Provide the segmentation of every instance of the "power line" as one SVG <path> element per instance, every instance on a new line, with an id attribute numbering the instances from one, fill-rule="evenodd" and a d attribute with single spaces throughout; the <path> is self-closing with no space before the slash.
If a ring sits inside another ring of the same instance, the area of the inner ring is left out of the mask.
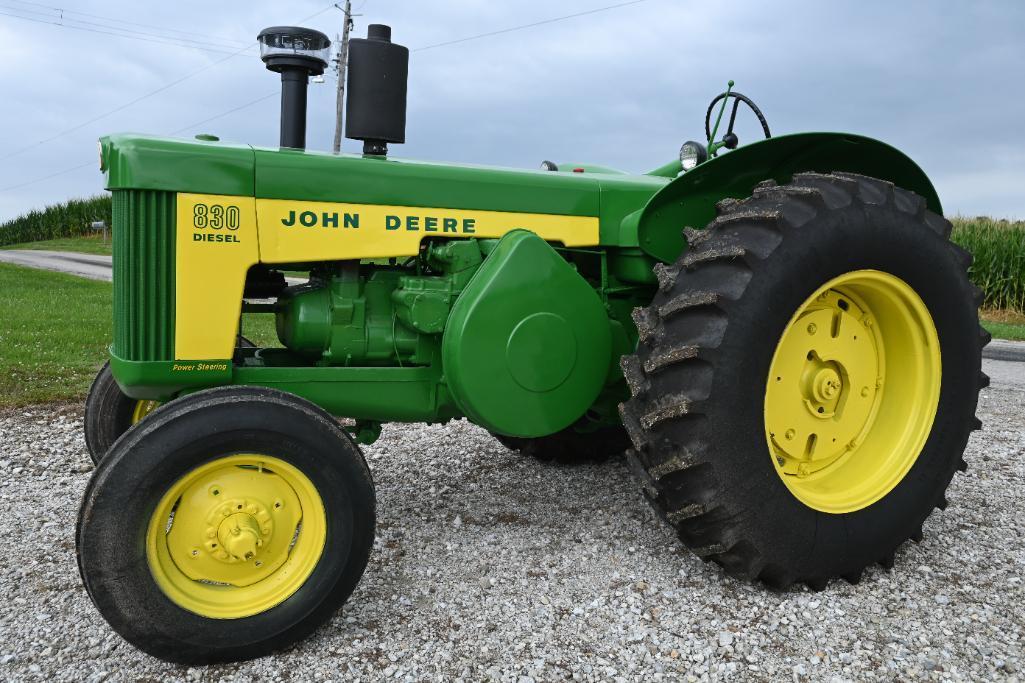
<path id="1" fill-rule="evenodd" d="M 240 50 L 175 80 L 124 103 L 112 109 L 36 142 L 0 157 L 0 161 L 13 157 L 64 136 L 130 107 L 137 103 L 169 89 L 201 73 L 230 59 L 248 48 L 248 46 Z"/>
<path id="2" fill-rule="evenodd" d="M 189 38 L 156 34 L 132 28 L 120 27 L 114 19 L 114 24 L 109 23 L 100 23 L 64 16 L 64 10 L 59 9 L 48 11 L 42 11 L 18 7 L 13 7 L 5 5 L 0 5 L 0 9 L 35 15 L 57 20 L 57 25 L 75 28 L 76 25 L 91 26 L 123 32 L 130 35 L 144 36 L 169 41 L 206 45 L 230 49 L 236 49 L 242 44 L 237 41 L 227 41 L 222 38 L 201 40 L 196 38 Z M 8 15 L 30 20 L 32 18 L 16 15 Z M 74 22 L 74 24 L 68 24 L 64 22 Z M 228 42 L 233 44 L 224 44 Z"/>
<path id="3" fill-rule="evenodd" d="M 281 91 L 275 91 L 211 117 L 188 125 L 171 132 L 167 135 L 173 136 L 198 127 L 214 120 L 218 119 L 254 105 L 279 95 Z"/>
<path id="4" fill-rule="evenodd" d="M 177 79 L 163 85 L 116 107 L 48 137 L 0 157 L 0 161 L 13 157 L 64 136 L 130 107 L 153 96 L 169 89 L 206 71 L 223 63 L 249 49 L 257 43 L 254 43 L 229 54 L 225 57 L 206 65 Z M 303 23 L 333 8 L 332 4 L 301 20 L 297 23 Z"/>
<path id="5" fill-rule="evenodd" d="M 516 31 L 627 6 L 639 4 L 648 0 L 633 0 L 629 1 L 531 23 L 420 47 L 410 51 L 420 51 L 467 42 L 472 40 Z M 32 146 L 37 146 L 109 115 L 170 87 L 230 58 L 228 57 L 180 79 L 107 113 L 93 119 L 72 129 L 67 130 Z M 247 108 L 275 96 L 279 92 L 273 92 L 209 118 L 174 131 L 171 136 Z M 83 168 L 96 162 L 88 162 L 83 164 L 13 186 L 0 188 L 0 192 L 17 189 Z M 299 20 L 300 24 L 336 6 L 332 4 L 307 18 Z M 8 158 L 0 156 L 0 160 Z"/>
<path id="6" fill-rule="evenodd" d="M 28 0 L 6 0 L 11 2 L 49 9 L 62 15 L 71 14 L 94 18 L 119 24 L 155 29 L 167 33 L 175 33 L 225 42 L 239 43 L 238 41 L 225 39 L 221 37 L 198 33 L 194 31 L 169 28 L 156 25 L 137 22 L 85 12 L 58 7 Z"/>
<path id="7" fill-rule="evenodd" d="M 145 42 L 189 48 L 207 52 L 234 55 L 223 50 L 210 47 L 202 47 L 198 45 L 189 45 L 178 42 L 145 37 L 147 34 L 134 35 L 126 33 L 114 32 L 122 29 L 104 30 L 54 21 L 23 16 L 6 12 L 0 12 L 1 15 L 26 21 L 55 26 L 76 30 L 125 38 Z M 249 49 L 249 45 L 242 49 Z"/>
<path id="8" fill-rule="evenodd" d="M 610 5 L 576 13 L 530 23 L 475 35 L 415 48 L 412 52 L 427 50 L 466 42 L 479 39 L 549 24 L 569 19 L 646 2 L 648 0 L 630 0 L 632 1 Z"/>
<path id="9" fill-rule="evenodd" d="M 237 107 L 208 118 L 171 131 L 167 135 L 174 135 L 224 117 L 262 102 L 280 94 L 280 90 L 276 90 Z M 93 160 L 40 177 L 15 185 L 11 185 L 4 188 L 0 188 L 0 192 L 6 192 L 43 182 L 45 180 L 89 166 L 95 166 L 97 161 Z"/>
<path id="10" fill-rule="evenodd" d="M 78 170 L 87 166 L 95 166 L 97 164 L 96 159 L 88 162 L 69 168 L 38 178 L 7 187 L 0 188 L 0 192 L 4 192 L 20 188 L 40 182 L 51 179 L 58 176 Z"/>

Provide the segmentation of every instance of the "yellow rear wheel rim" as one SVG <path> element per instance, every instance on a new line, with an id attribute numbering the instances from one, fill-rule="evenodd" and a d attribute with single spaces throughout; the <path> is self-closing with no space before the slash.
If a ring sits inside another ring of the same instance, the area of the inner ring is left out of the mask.
<path id="1" fill-rule="evenodd" d="M 160 405 L 160 401 L 144 400 L 137 400 L 132 412 L 130 424 L 134 426 L 136 424 L 155 410 Z"/>
<path id="2" fill-rule="evenodd" d="M 805 505 L 823 512 L 839 514 L 860 510 L 883 498 L 901 481 L 915 463 L 933 427 L 940 392 L 941 364 L 938 334 L 926 305 L 908 284 L 893 275 L 874 270 L 858 270 L 831 279 L 804 302 L 790 320 L 779 341 L 771 363 L 765 395 L 765 430 L 773 466 L 791 493 Z"/>
<path id="3" fill-rule="evenodd" d="M 315 486 L 299 469 L 281 459 L 252 453 L 219 458 L 190 471 L 171 486 L 159 502 L 148 525 L 146 547 L 148 565 L 155 582 L 172 602 L 191 612 L 210 618 L 229 619 L 246 617 L 269 610 L 289 598 L 310 577 L 324 549 L 326 540 L 326 518 L 323 503 Z"/>

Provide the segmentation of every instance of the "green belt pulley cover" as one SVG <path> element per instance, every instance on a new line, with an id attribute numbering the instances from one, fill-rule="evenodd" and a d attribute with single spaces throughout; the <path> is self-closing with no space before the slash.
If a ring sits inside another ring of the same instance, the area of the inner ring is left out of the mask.
<path id="1" fill-rule="evenodd" d="M 506 234 L 480 267 L 453 306 L 443 337 L 443 370 L 451 392 L 462 412 L 476 423 L 498 434 L 531 437 L 553 433 L 572 424 L 591 406 L 603 386 L 610 365 L 611 339 L 609 319 L 595 290 L 556 251 L 534 233 L 520 229 Z"/>

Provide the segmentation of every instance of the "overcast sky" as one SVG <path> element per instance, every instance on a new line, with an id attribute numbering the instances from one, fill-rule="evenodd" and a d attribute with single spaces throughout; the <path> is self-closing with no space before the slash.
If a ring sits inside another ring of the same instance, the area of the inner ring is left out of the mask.
<path id="1" fill-rule="evenodd" d="M 701 139 L 705 106 L 730 78 L 762 107 L 774 134 L 816 130 L 848 131 L 879 138 L 907 152 L 934 179 L 947 213 L 1025 218 L 1025 39 L 1025 3 L 1018 0 L 955 2 L 898 2 L 882 0 L 748 0 L 733 2 L 650 0 L 478 39 L 426 49 L 419 48 L 617 4 L 624 0 L 520 0 L 510 3 L 481 0 L 353 0 L 357 36 L 365 35 L 367 23 L 389 23 L 395 41 L 411 48 L 407 145 L 391 147 L 395 156 L 536 168 L 542 159 L 594 162 L 641 173 L 672 159 L 685 139 Z M 96 167 L 96 137 L 114 131 L 190 135 L 210 131 L 223 139 L 276 146 L 279 102 L 276 96 L 195 126 L 276 90 L 279 78 L 264 70 L 254 48 L 235 55 L 265 26 L 302 22 L 334 36 L 341 26 L 342 13 L 323 0 L 148 3 L 123 1 L 3 0 L 0 9 L 0 58 L 4 96 L 0 114 L 0 221 L 40 205 L 101 192 L 103 180 Z M 311 86 L 308 147 L 330 150 L 334 112 L 334 81 Z M 757 136 L 753 117 L 742 115 L 741 143 Z M 360 143 L 346 141 L 342 150 L 357 151 Z"/>

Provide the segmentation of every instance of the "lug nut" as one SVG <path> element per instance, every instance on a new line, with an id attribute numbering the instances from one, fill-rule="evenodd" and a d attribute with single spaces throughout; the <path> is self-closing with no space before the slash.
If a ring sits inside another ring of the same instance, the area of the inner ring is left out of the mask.
<path id="1" fill-rule="evenodd" d="M 795 430 L 793 429 L 788 429 L 785 434 L 785 438 L 788 440 L 793 440 L 796 434 Z"/>
<path id="2" fill-rule="evenodd" d="M 807 331 L 809 335 L 814 335 L 817 331 L 817 327 L 815 323 L 810 323 L 807 328 Z"/>

